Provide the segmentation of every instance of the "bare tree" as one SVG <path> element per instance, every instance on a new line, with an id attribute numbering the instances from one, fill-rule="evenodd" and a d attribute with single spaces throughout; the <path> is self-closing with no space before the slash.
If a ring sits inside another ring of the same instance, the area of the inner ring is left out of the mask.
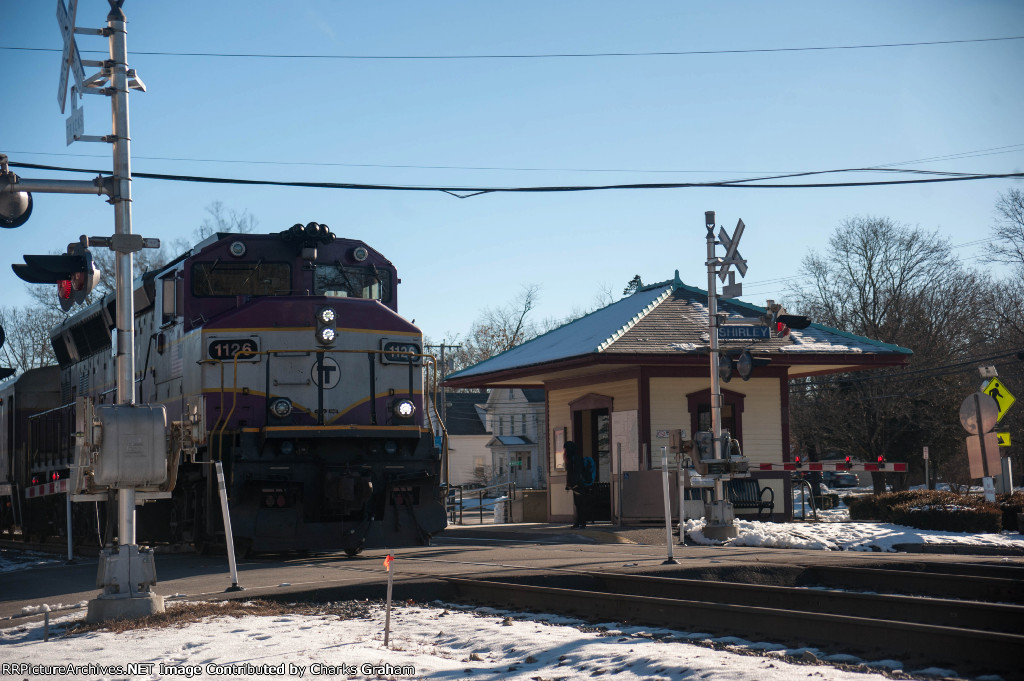
<path id="1" fill-rule="evenodd" d="M 48 306 L 40 305 L 17 308 L 9 307 L 0 308 L 0 324 L 4 327 L 6 334 L 6 341 L 0 350 L 0 366 L 15 368 L 18 374 L 29 369 L 56 364 L 56 360 L 50 341 L 50 331 L 67 317 L 57 305 Z"/>
<path id="2" fill-rule="evenodd" d="M 910 368 L 925 370 L 912 381 L 892 370 L 869 375 L 819 377 L 793 386 L 793 432 L 798 445 L 812 454 L 835 451 L 873 462 L 876 456 L 919 464 L 920 447 L 927 444 L 937 460 L 960 455 L 964 441 L 957 422 L 948 416 L 955 413 L 960 400 L 972 389 L 966 374 L 939 370 L 978 351 L 992 331 L 984 310 L 992 285 L 984 277 L 961 266 L 946 240 L 933 233 L 895 223 L 887 218 L 856 218 L 844 221 L 830 239 L 825 254 L 811 253 L 804 261 L 803 270 L 812 282 L 795 296 L 798 307 L 815 321 L 844 331 L 911 349 Z"/>
<path id="3" fill-rule="evenodd" d="M 462 367 L 471 366 L 491 357 L 502 353 L 538 335 L 538 329 L 529 317 L 539 298 L 540 286 L 532 284 L 523 286 L 517 297 L 504 306 L 485 308 L 480 318 L 473 325 L 459 350 L 456 364 Z"/>
<path id="4" fill-rule="evenodd" d="M 992 230 L 992 234 L 994 238 L 993 247 L 994 254 L 996 259 L 1015 265 L 1019 274 L 1024 274 L 1024 191 L 1012 187 L 1007 193 L 1000 195 L 995 207 L 996 217 L 996 222 Z"/>
<path id="5" fill-rule="evenodd" d="M 238 211 L 226 208 L 222 202 L 216 200 L 205 208 L 208 215 L 194 232 L 194 236 L 200 241 L 218 232 L 247 233 L 254 232 L 258 222 L 254 216 L 246 210 Z"/>

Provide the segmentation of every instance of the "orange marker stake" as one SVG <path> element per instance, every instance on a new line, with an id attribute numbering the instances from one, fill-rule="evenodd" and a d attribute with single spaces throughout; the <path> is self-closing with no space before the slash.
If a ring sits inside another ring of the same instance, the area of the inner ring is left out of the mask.
<path id="1" fill-rule="evenodd" d="M 392 597 L 393 573 L 391 565 L 394 561 L 394 557 L 390 554 L 384 559 L 383 563 L 388 574 L 386 604 L 386 615 L 384 639 L 384 645 L 388 648 L 390 624 L 390 617 Z"/>

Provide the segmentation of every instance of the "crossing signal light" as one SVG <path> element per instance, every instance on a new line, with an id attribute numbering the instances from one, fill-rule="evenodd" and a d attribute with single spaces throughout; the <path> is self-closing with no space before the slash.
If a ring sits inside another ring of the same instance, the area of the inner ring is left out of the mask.
<path id="1" fill-rule="evenodd" d="M 719 372 L 719 377 L 721 381 L 728 382 L 734 374 L 738 374 L 741 379 L 745 381 L 750 379 L 755 368 L 767 365 L 771 360 L 767 358 L 756 358 L 748 351 L 743 351 L 736 360 L 724 354 L 720 355 Z"/>
<path id="2" fill-rule="evenodd" d="M 100 273 L 93 260 L 93 256 L 88 246 L 88 238 L 83 236 L 78 243 L 69 245 L 67 255 L 24 255 L 25 264 L 12 264 L 12 269 L 17 276 L 28 283 L 57 284 L 58 301 L 65 313 L 75 304 L 84 303 L 99 281 Z"/>
<path id="3" fill-rule="evenodd" d="M 881 469 L 885 469 L 885 460 L 884 455 L 879 454 L 877 458 L 878 467 Z"/>
<path id="4" fill-rule="evenodd" d="M 852 456 L 848 455 L 845 458 L 845 467 L 848 471 L 851 467 L 851 457 Z"/>
<path id="5" fill-rule="evenodd" d="M 795 329 L 799 330 L 806 329 L 811 323 L 810 318 L 806 316 L 789 314 L 781 304 L 776 303 L 768 299 L 765 314 L 761 320 L 771 328 L 775 337 L 784 337 L 789 334 L 791 329 Z"/>
<path id="6" fill-rule="evenodd" d="M 18 228 L 28 220 L 32 213 L 33 203 L 31 193 L 14 191 L 13 187 L 17 186 L 18 180 L 17 175 L 10 171 L 6 154 L 0 154 L 0 228 Z"/>
<path id="7" fill-rule="evenodd" d="M 795 464 L 797 469 L 802 468 L 803 463 L 802 462 L 802 458 L 800 455 L 796 455 L 795 460 Z"/>

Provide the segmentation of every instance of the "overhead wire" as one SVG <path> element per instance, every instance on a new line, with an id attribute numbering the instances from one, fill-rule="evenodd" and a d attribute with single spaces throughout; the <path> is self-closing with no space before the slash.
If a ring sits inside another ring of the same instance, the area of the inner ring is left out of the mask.
<path id="1" fill-rule="evenodd" d="M 400 61 L 423 60 L 493 60 L 591 58 L 650 57 L 751 54 L 898 48 L 1011 41 L 1022 40 L 1024 36 L 1007 36 L 1001 37 L 908 42 L 794 47 L 666 51 L 560 53 L 510 54 L 386 55 L 346 54 L 282 54 L 251 52 L 238 53 L 216 52 L 132 51 L 132 55 L 180 57 L 271 59 L 293 60 L 300 59 L 333 60 L 395 60 Z M 20 51 L 61 52 L 61 48 L 49 48 L 1 45 L 1 50 Z M 81 50 L 82 53 L 107 53 L 101 50 Z"/>
<path id="2" fill-rule="evenodd" d="M 490 193 L 552 193 L 621 190 L 636 190 L 702 188 L 763 189 L 798 189 L 901 185 L 994 179 L 1024 178 L 1024 172 L 958 175 L 915 179 L 818 183 L 762 184 L 759 177 L 740 181 L 726 181 L 671 183 L 630 183 L 598 185 L 515 186 L 499 187 L 378 184 L 272 180 L 266 180 L 135 172 L 132 178 L 202 183 L 360 190 L 443 192 L 462 199 Z M 9 166 L 32 169 L 97 174 L 102 175 L 105 171 L 9 161 Z M 831 172 L 858 172 L 864 169 L 844 169 Z M 817 174 L 824 171 L 814 171 L 795 175 Z"/>

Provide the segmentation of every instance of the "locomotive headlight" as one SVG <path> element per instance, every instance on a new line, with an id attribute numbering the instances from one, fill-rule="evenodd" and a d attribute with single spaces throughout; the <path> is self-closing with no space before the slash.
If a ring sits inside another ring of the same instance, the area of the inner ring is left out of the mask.
<path id="1" fill-rule="evenodd" d="M 334 309 L 330 307 L 324 307 L 319 311 L 318 316 L 320 323 L 327 325 L 336 323 L 336 313 Z"/>
<path id="2" fill-rule="evenodd" d="M 337 333 L 336 329 L 337 317 L 336 311 L 333 307 L 325 306 L 318 309 L 316 315 L 316 321 L 317 325 L 316 338 L 317 342 L 324 346 L 332 345 L 335 341 Z"/>
<path id="3" fill-rule="evenodd" d="M 410 418 L 415 414 L 415 406 L 411 399 L 402 399 L 395 403 L 393 407 L 393 412 L 396 417 L 405 419 Z"/>
<path id="4" fill-rule="evenodd" d="M 286 398 L 278 398 L 273 401 L 270 406 L 271 413 L 278 418 L 284 418 L 290 415 L 293 409 L 291 401 Z"/>
<path id="5" fill-rule="evenodd" d="M 398 445 L 396 441 L 391 440 L 386 441 L 384 446 L 386 454 L 390 456 L 394 456 L 398 451 Z"/>

